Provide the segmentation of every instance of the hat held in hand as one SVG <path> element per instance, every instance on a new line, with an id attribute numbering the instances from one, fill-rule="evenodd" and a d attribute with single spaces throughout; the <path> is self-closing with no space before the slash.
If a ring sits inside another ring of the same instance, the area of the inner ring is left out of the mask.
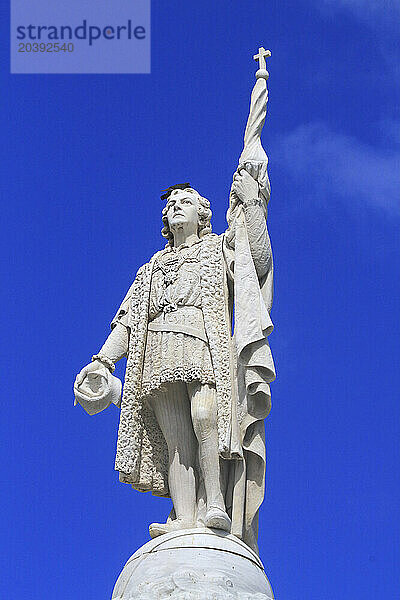
<path id="1" fill-rule="evenodd" d="M 78 402 L 89 415 L 94 415 L 104 410 L 112 403 L 119 407 L 121 399 L 122 383 L 117 377 L 113 376 L 105 366 L 101 366 L 98 370 L 89 372 L 80 384 L 74 383 L 75 406 Z"/>

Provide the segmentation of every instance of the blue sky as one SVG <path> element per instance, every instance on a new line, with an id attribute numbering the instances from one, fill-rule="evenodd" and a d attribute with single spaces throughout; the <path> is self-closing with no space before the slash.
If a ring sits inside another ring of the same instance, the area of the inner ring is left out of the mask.
<path id="1" fill-rule="evenodd" d="M 152 2 L 152 75 L 9 75 L 7 43 L 2 43 L 1 80 L 1 169 L 3 244 L 2 278 L 4 293 L 2 349 L 3 379 L 1 555 L 1 598 L 108 598 L 124 561 L 148 539 L 147 524 L 168 515 L 169 503 L 120 484 L 113 467 L 119 411 L 113 407 L 93 418 L 73 406 L 72 385 L 75 375 L 99 348 L 108 333 L 108 325 L 138 267 L 162 246 L 159 191 L 178 181 L 188 181 L 212 202 L 214 232 L 223 232 L 230 181 L 239 156 L 256 65 L 251 58 L 261 44 L 271 49 L 268 117 L 263 140 L 270 159 L 271 198 L 269 220 L 276 265 L 274 332 L 270 338 L 279 377 L 272 386 L 273 408 L 267 423 L 268 465 L 266 498 L 261 513 L 260 553 L 277 599 L 374 600 L 393 596 L 398 589 L 399 531 L 398 494 L 399 437 L 398 379 L 395 375 L 399 346 L 398 307 L 399 238 L 399 5 L 393 1 L 341 0 L 276 2 L 225 0 L 196 2 Z M 9 34 L 6 17 L 0 23 L 3 42 Z"/>

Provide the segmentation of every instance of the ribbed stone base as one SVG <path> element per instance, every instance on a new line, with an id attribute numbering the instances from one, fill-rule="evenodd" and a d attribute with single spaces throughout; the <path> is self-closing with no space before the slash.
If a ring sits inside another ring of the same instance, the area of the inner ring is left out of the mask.
<path id="1" fill-rule="evenodd" d="M 112 600 L 273 600 L 273 592 L 264 572 L 263 566 L 258 556 L 236 537 L 216 530 L 204 529 L 191 529 L 167 534 L 150 541 L 142 547 L 128 560 L 117 581 L 112 596 Z"/>

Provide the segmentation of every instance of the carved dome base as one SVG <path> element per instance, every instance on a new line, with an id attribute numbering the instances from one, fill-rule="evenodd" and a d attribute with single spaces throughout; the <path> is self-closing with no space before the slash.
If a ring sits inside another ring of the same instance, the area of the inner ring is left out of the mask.
<path id="1" fill-rule="evenodd" d="M 240 540 L 232 535 L 220 531 L 207 529 L 190 529 L 167 534 L 152 540 L 137 550 L 125 565 L 116 583 L 111 600 L 273 600 L 273 593 L 259 557 Z"/>

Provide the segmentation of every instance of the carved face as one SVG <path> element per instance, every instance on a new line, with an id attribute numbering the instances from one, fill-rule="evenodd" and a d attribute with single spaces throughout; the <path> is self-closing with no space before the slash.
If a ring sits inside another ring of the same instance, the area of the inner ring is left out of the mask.
<path id="1" fill-rule="evenodd" d="M 197 230 L 199 219 L 198 213 L 199 211 L 199 202 L 197 197 L 194 193 L 187 190 L 174 190 L 169 197 L 167 205 L 167 216 L 169 227 L 172 232 L 178 228 L 184 226 Z"/>

